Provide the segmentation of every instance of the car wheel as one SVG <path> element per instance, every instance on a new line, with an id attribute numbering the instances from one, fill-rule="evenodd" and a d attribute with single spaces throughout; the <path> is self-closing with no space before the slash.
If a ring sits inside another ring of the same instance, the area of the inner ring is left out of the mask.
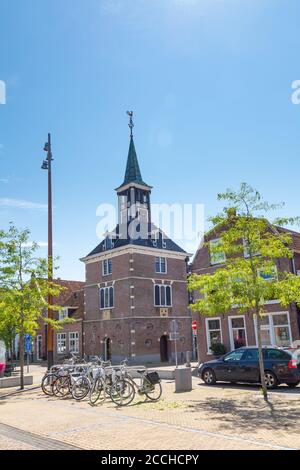
<path id="1" fill-rule="evenodd" d="M 287 386 L 291 388 L 294 388 L 298 386 L 300 382 L 295 382 L 297 383 L 286 383 Z"/>
<path id="2" fill-rule="evenodd" d="M 208 385 L 214 385 L 216 382 L 216 378 L 215 374 L 213 370 L 209 368 L 208 368 L 204 370 L 202 374 L 202 380 Z"/>
<path id="3" fill-rule="evenodd" d="M 265 371 L 265 382 L 266 386 L 268 389 L 272 389 L 276 388 L 278 384 L 278 380 L 274 373 L 270 371 Z"/>

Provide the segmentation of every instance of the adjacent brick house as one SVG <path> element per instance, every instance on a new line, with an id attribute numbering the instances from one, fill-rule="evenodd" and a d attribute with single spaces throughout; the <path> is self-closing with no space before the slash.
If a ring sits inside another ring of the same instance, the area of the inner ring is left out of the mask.
<path id="1" fill-rule="evenodd" d="M 198 354 L 199 361 L 202 362 L 212 359 L 212 354 L 210 348 L 211 342 L 220 342 L 224 344 L 228 351 L 246 345 L 256 345 L 256 339 L 254 319 L 252 313 L 238 314 L 234 309 L 227 315 L 217 315 L 214 317 L 207 317 L 194 313 L 194 318 L 197 322 Z M 300 312 L 298 307 L 293 303 L 287 308 L 282 307 L 276 299 L 267 303 L 265 308 L 267 313 L 263 320 L 262 333 L 262 339 L 264 344 L 275 344 L 279 346 L 285 346 L 300 340 Z M 212 273 L 222 265 L 222 258 L 214 259 L 210 255 L 209 248 L 206 244 L 202 244 L 196 253 L 191 268 L 192 273 L 201 275 L 202 274 Z M 293 242 L 293 257 L 291 260 L 287 259 L 278 259 L 276 265 L 278 271 L 286 271 L 300 275 L 300 234 L 296 232 L 280 228 L 277 230 L 282 230 L 287 232 L 291 235 Z M 216 233 L 205 239 L 206 242 L 213 243 L 217 243 L 218 239 Z"/>
<path id="2" fill-rule="evenodd" d="M 191 315 L 188 309 L 187 278 L 187 264 L 189 255 L 160 230 L 152 224 L 150 196 L 152 188 L 142 180 L 132 135 L 131 134 L 125 177 L 121 186 L 116 189 L 119 206 L 119 222 L 113 233 L 107 233 L 103 241 L 82 260 L 86 267 L 84 334 L 84 350 L 87 355 L 99 355 L 117 362 L 127 357 L 133 362 L 174 361 L 174 342 L 170 341 L 170 325 L 172 318 L 178 321 L 178 358 L 184 360 L 186 351 L 191 351 Z"/>
<path id="3" fill-rule="evenodd" d="M 79 281 L 72 281 L 58 279 L 54 281 L 65 288 L 58 297 L 54 298 L 54 304 L 61 306 L 62 310 L 53 314 L 56 320 L 67 316 L 75 320 L 73 323 L 64 325 L 62 329 L 54 332 L 54 362 L 59 362 L 68 355 L 72 351 L 83 357 L 82 340 L 82 327 L 84 304 L 84 283 Z M 38 361 L 47 359 L 47 326 L 41 321 L 41 325 L 34 339 L 34 360 Z M 45 311 L 45 316 L 48 314 Z"/>

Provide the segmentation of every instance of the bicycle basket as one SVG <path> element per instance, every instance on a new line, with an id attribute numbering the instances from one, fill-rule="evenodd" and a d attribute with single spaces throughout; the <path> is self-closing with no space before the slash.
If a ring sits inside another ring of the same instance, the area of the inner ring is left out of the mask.
<path id="1" fill-rule="evenodd" d="M 144 377 L 153 385 L 160 383 L 161 380 L 158 373 L 156 372 L 150 372 Z"/>

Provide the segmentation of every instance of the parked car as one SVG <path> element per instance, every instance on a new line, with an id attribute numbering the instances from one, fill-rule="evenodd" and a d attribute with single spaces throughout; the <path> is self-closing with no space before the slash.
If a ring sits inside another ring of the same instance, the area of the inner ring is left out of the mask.
<path id="1" fill-rule="evenodd" d="M 258 356 L 258 347 L 243 347 L 230 352 L 219 358 L 200 364 L 198 368 L 199 377 L 208 385 L 213 385 L 219 381 L 235 383 L 239 382 L 248 383 L 260 383 L 260 376 Z M 284 350 L 277 347 L 265 346 L 263 350 L 266 387 L 270 389 L 275 388 L 280 384 L 284 383 L 291 387 L 296 387 L 300 382 L 300 357 L 299 350 Z"/>

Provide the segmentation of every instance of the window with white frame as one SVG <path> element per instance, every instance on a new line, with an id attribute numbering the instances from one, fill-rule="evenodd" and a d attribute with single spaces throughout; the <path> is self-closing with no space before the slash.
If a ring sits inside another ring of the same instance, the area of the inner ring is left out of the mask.
<path id="1" fill-rule="evenodd" d="M 243 316 L 233 316 L 228 318 L 229 322 L 230 341 L 232 349 L 236 349 L 247 345 L 247 337 L 245 321 L 245 317 Z"/>
<path id="2" fill-rule="evenodd" d="M 79 333 L 77 332 L 70 332 L 69 335 L 69 351 L 75 353 L 79 353 Z"/>
<path id="3" fill-rule="evenodd" d="M 105 276 L 112 274 L 112 259 L 106 259 L 102 261 L 102 275 Z"/>
<path id="4" fill-rule="evenodd" d="M 66 353 L 66 333 L 58 333 L 57 336 L 57 352 L 58 354 L 62 354 Z"/>
<path id="5" fill-rule="evenodd" d="M 170 307 L 172 304 L 172 287 L 169 285 L 159 284 L 155 284 L 154 287 L 154 305 L 158 307 Z"/>
<path id="6" fill-rule="evenodd" d="M 100 288 L 99 295 L 100 293 L 100 307 L 101 309 L 112 308 L 114 307 L 114 288 L 113 286 L 109 286 L 109 287 Z"/>
<path id="7" fill-rule="evenodd" d="M 156 257 L 155 260 L 155 269 L 156 273 L 166 273 L 167 271 L 167 261 L 165 257 Z"/>
<path id="8" fill-rule="evenodd" d="M 259 268 L 258 271 L 258 275 L 263 279 L 266 281 L 273 281 L 278 279 L 278 274 L 276 265 L 275 265 L 269 270 L 264 270 L 263 268 Z"/>
<path id="9" fill-rule="evenodd" d="M 226 257 L 225 252 L 221 251 L 218 249 L 221 244 L 222 243 L 220 238 L 212 240 L 211 239 L 209 243 L 210 249 L 210 258 L 211 264 L 220 264 L 225 262 L 226 261 Z"/>
<path id="10" fill-rule="evenodd" d="M 244 237 L 243 241 L 244 253 L 244 257 L 249 259 L 250 255 L 249 245 L 246 239 Z M 257 251 L 256 251 L 252 253 L 252 256 L 258 256 L 261 254 Z"/>
<path id="11" fill-rule="evenodd" d="M 272 313 L 261 316 L 261 336 L 263 345 L 274 345 L 282 347 L 285 347 L 290 345 L 292 341 L 291 332 L 289 313 L 287 312 L 280 312 L 276 313 Z M 256 318 L 254 321 L 256 322 Z M 255 330 L 256 333 L 256 327 Z"/>
<path id="12" fill-rule="evenodd" d="M 222 343 L 222 336 L 221 321 L 219 317 L 217 318 L 206 318 L 206 332 L 207 340 L 208 352 L 212 353 L 211 352 L 211 346 L 214 344 Z"/>
<path id="13" fill-rule="evenodd" d="M 59 310 L 59 320 L 61 321 L 67 318 L 68 318 L 68 308 L 63 308 Z"/>

